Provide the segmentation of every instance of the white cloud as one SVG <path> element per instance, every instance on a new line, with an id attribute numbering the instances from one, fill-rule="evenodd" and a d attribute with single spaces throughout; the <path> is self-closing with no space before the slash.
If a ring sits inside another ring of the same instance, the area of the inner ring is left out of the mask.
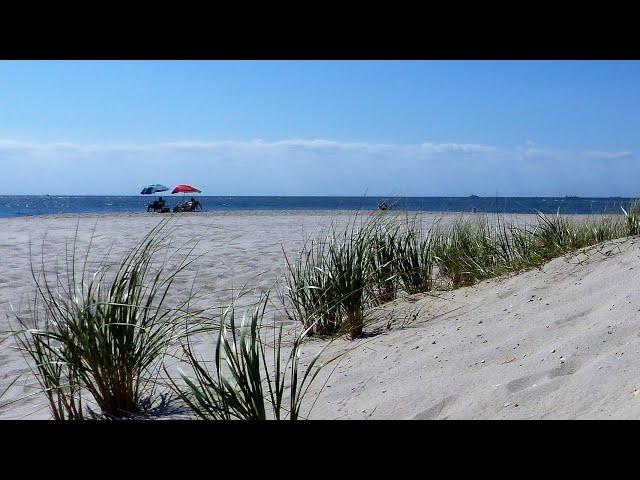
<path id="1" fill-rule="evenodd" d="M 511 148 L 475 144 L 426 142 L 418 144 L 400 144 L 334 141 L 322 139 L 286 139 L 278 141 L 250 140 L 201 141 L 181 140 L 150 144 L 81 144 L 70 142 L 42 143 L 0 139 L 0 166 L 4 175 L 0 194 L 50 193 L 55 194 L 136 194 L 142 185 L 149 183 L 193 183 L 211 195 L 361 195 L 366 192 L 371 195 L 467 195 L 473 193 L 481 195 L 636 195 L 640 189 L 635 183 L 640 174 L 640 168 L 632 151 L 574 151 L 539 146 L 530 141 L 523 146 Z"/>
<path id="2" fill-rule="evenodd" d="M 590 157 L 594 158 L 609 159 L 631 158 L 634 154 L 630 151 L 604 152 L 606 151 L 587 151 L 586 154 Z"/>

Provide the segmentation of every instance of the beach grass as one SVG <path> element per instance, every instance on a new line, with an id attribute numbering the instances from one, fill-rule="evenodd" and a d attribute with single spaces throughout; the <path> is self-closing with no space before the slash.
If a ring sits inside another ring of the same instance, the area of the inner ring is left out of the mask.
<path id="1" fill-rule="evenodd" d="M 316 239 L 307 243 L 298 257 L 291 263 L 285 254 L 286 272 L 285 276 L 286 298 L 284 305 L 288 316 L 301 322 L 310 334 L 324 335 L 345 334 L 353 338 L 361 335 L 364 322 L 364 311 L 369 300 L 372 286 L 381 276 L 375 278 L 371 265 L 379 263 L 376 254 L 383 248 L 373 240 L 372 233 L 379 232 L 380 223 L 374 216 L 360 225 L 357 217 L 341 230 L 334 225 Z M 382 288 L 389 288 L 388 283 Z"/>
<path id="2" fill-rule="evenodd" d="M 385 223 L 378 228 L 372 229 L 369 241 L 372 252 L 369 258 L 371 273 L 370 291 L 369 295 L 375 303 L 382 304 L 391 301 L 397 297 L 400 279 L 399 278 L 396 267 L 393 263 L 397 256 L 397 238 L 399 234 L 400 225 L 389 223 Z"/>
<path id="3" fill-rule="evenodd" d="M 462 215 L 445 225 L 436 222 L 428 228 L 422 227 L 418 216 L 393 217 L 369 216 L 355 229 L 356 221 L 339 231 L 333 225 L 323 241 L 319 240 L 307 243 L 293 263 L 286 258 L 286 294 L 282 299 L 289 319 L 300 322 L 313 333 L 325 335 L 346 334 L 351 338 L 361 337 L 368 309 L 388 302 L 404 294 L 426 293 L 435 289 L 467 287 L 488 278 L 538 267 L 556 257 L 606 241 L 640 233 L 640 203 L 635 202 L 621 215 L 597 216 L 577 220 L 569 216 L 537 214 L 534 223 L 522 225 L 507 221 L 501 214 L 466 217 Z"/>
<path id="4" fill-rule="evenodd" d="M 304 369 L 300 367 L 301 347 L 308 330 L 296 335 L 288 354 L 284 356 L 283 333 L 282 325 L 278 328 L 272 344 L 268 345 L 272 350 L 273 359 L 269 360 L 266 350 L 267 343 L 263 337 L 263 320 L 269 295 L 253 312 L 249 320 L 244 315 L 239 327 L 236 323 L 235 309 L 232 304 L 220 315 L 220 324 L 217 330 L 214 366 L 209 368 L 206 361 L 196 355 L 189 341 L 184 348 L 186 360 L 193 373 L 192 377 L 180 369 L 180 374 L 186 386 L 180 386 L 172 380 L 172 388 L 198 418 L 210 420 L 268 420 L 297 420 L 301 418 L 302 403 L 310 386 L 323 366 L 317 363 L 323 349 L 313 356 Z"/>
<path id="5" fill-rule="evenodd" d="M 640 235 L 640 200 L 635 200 L 629 205 L 628 210 L 622 209 L 624 213 L 626 222 L 627 232 L 628 235 Z"/>
<path id="6" fill-rule="evenodd" d="M 425 229 L 420 220 L 414 216 L 406 216 L 401 220 L 395 219 L 400 227 L 394 231 L 395 235 L 388 238 L 390 245 L 387 249 L 393 254 L 388 257 L 388 266 L 385 275 L 389 276 L 393 275 L 398 280 L 396 292 L 396 296 L 401 292 L 408 294 L 424 293 L 432 290 L 434 286 L 435 247 L 435 238 L 433 234 L 433 227 Z M 375 271 L 377 266 L 373 265 Z"/>
<path id="7" fill-rule="evenodd" d="M 190 252 L 169 268 L 165 243 L 160 239 L 167 222 L 163 220 L 113 266 L 102 264 L 96 272 L 90 275 L 87 269 L 90 244 L 83 258 L 76 253 L 75 242 L 72 252 L 67 251 L 65 272 L 57 274 L 55 279 L 48 278 L 43 260 L 40 271 L 36 272 L 32 258 L 31 270 L 36 289 L 33 307 L 27 315 L 17 317 L 21 328 L 16 332 L 19 343 L 31 362 L 33 372 L 46 395 L 54 419 L 83 419 L 86 415 L 85 394 L 89 394 L 102 416 L 114 418 L 141 413 L 154 393 L 160 365 L 167 348 L 185 333 L 190 297 L 178 305 L 167 307 L 165 301 L 177 275 L 191 263 Z M 158 257 L 163 259 L 158 266 L 153 261 Z"/>

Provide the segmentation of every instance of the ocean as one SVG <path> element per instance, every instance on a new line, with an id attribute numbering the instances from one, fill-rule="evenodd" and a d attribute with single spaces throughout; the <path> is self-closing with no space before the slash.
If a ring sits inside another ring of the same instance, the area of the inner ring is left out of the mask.
<path id="1" fill-rule="evenodd" d="M 384 201 L 396 210 L 423 211 L 464 212 L 536 213 L 538 211 L 548 214 L 559 212 L 565 214 L 621 213 L 621 206 L 626 208 L 633 199 L 617 197 L 604 198 L 560 197 L 406 197 L 399 198 L 371 197 L 305 197 L 283 196 L 206 196 L 198 195 L 205 211 L 287 210 L 369 210 L 376 209 L 379 203 Z M 12 217 L 54 214 L 105 213 L 120 212 L 145 212 L 147 204 L 154 200 L 155 196 L 0 196 L 0 217 Z M 164 196 L 168 206 L 172 207 L 184 200 L 182 196 Z"/>

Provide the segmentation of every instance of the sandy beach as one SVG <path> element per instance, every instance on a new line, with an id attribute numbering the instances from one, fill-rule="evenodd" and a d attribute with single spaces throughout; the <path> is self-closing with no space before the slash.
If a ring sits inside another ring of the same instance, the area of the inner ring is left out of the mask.
<path id="1" fill-rule="evenodd" d="M 635 280 L 640 266 L 640 241 L 632 238 L 616 241 L 551 261 L 540 269 L 481 282 L 474 286 L 450 291 L 395 300 L 371 312 L 369 334 L 359 340 L 336 339 L 327 350 L 328 356 L 347 352 L 334 369 L 323 370 L 311 393 L 312 397 L 327 380 L 310 417 L 326 419 L 557 418 L 638 418 L 640 414 L 640 380 L 637 375 L 640 358 L 640 301 Z M 343 225 L 353 218 L 353 212 L 297 212 L 267 211 L 183 214 L 173 217 L 165 231 L 174 246 L 197 244 L 194 253 L 202 256 L 179 278 L 169 302 L 187 294 L 193 285 L 199 294 L 193 308 L 226 304 L 241 290 L 249 293 L 237 302 L 240 308 L 250 305 L 266 290 L 278 291 L 284 266 L 283 250 L 294 256 L 305 240 L 333 223 Z M 34 290 L 29 261 L 44 255 L 45 268 L 52 273 L 64 262 L 65 252 L 77 238 L 77 251 L 84 252 L 91 239 L 92 266 L 109 251 L 114 257 L 130 248 L 163 217 L 152 214 L 107 214 L 103 215 L 62 215 L 0 219 L 0 330 L 7 333 L 15 324 L 14 311 L 20 313 L 33 298 Z M 19 376 L 2 401 L 11 403 L 0 409 L 0 419 L 50 419 L 48 408 L 41 395 L 26 396 L 36 391 L 26 361 L 10 340 L 0 344 L 0 392 Z M 459 214 L 429 214 L 422 214 L 424 223 L 457 218 Z M 275 301 L 269 315 L 277 321 L 288 323 Z M 323 340 L 311 339 L 307 347 L 310 353 L 322 347 Z M 515 220 L 526 223 L 530 217 L 522 214 Z"/>

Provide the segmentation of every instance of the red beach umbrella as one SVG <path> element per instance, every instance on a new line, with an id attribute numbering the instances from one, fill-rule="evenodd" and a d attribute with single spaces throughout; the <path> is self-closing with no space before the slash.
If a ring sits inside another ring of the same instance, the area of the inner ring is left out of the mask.
<path id="1" fill-rule="evenodd" d="M 176 186 L 171 193 L 173 194 L 180 193 L 200 193 L 202 192 L 198 189 L 190 185 L 185 184 L 181 184 L 177 186 Z"/>

